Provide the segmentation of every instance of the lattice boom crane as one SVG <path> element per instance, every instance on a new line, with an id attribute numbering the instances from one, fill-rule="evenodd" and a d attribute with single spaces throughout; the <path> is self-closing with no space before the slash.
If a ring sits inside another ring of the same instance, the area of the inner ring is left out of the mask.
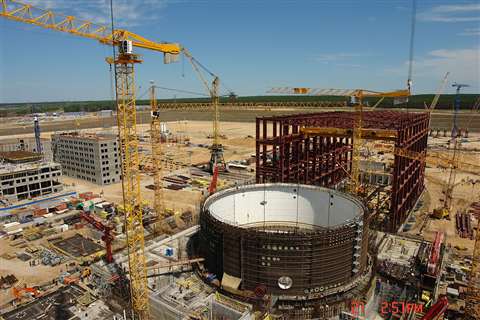
<path id="1" fill-rule="evenodd" d="M 112 31 L 106 26 L 56 13 L 50 10 L 45 10 L 15 0 L 0 0 L 1 6 L 0 16 L 8 19 L 87 38 L 98 40 L 101 44 L 120 46 L 119 53 L 106 61 L 116 65 L 117 120 L 122 159 L 122 180 L 124 207 L 129 260 L 131 300 L 133 309 L 139 319 L 149 319 L 149 303 L 146 264 L 144 253 L 144 231 L 142 221 L 138 141 L 136 120 L 134 65 L 142 62 L 139 56 L 132 52 L 133 47 L 142 48 L 164 53 L 164 63 L 173 62 L 182 49 L 177 43 L 159 43 L 148 39 L 126 30 L 116 29 Z"/>

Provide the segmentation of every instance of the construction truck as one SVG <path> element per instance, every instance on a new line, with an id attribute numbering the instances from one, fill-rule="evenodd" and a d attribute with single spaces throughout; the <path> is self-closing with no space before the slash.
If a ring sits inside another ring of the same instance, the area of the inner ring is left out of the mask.
<path id="1" fill-rule="evenodd" d="M 441 207 L 443 208 L 438 208 L 434 209 L 431 216 L 434 218 L 439 219 L 446 219 L 450 220 L 450 214 L 448 209 Z"/>

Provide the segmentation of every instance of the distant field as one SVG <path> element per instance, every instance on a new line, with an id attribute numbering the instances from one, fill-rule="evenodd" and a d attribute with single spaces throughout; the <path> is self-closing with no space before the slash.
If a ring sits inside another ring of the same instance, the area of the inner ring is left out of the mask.
<path id="1" fill-rule="evenodd" d="M 30 103 L 8 103 L 0 104 L 0 117 L 9 115 L 61 111 L 67 112 L 90 111 L 94 111 L 110 109 L 114 109 L 114 103 L 111 101 L 76 101 L 74 102 L 52 102 Z M 252 102 L 256 103 L 267 102 L 296 102 L 329 101 L 347 101 L 346 97 L 330 96 L 297 96 L 293 95 L 287 96 L 280 96 L 266 95 L 264 96 L 253 96 L 237 97 L 234 101 L 243 102 Z M 434 96 L 433 94 L 423 94 L 411 96 L 408 103 L 396 107 L 412 109 L 424 109 L 424 103 L 430 104 Z M 452 109 L 455 95 L 451 94 L 441 95 L 437 107 L 438 110 L 448 109 Z M 480 94 L 461 94 L 461 109 L 471 109 Z M 208 102 L 210 98 L 183 98 L 179 99 L 159 99 L 158 103 L 167 102 Z M 394 104 L 392 99 L 386 98 L 379 104 L 378 108 L 389 108 Z M 137 100 L 137 105 L 149 105 L 149 100 Z M 372 105 L 379 99 L 365 99 L 365 103 Z M 222 97 L 220 102 L 227 102 L 231 100 L 226 97 Z"/>
<path id="2" fill-rule="evenodd" d="M 41 123 L 41 132 L 50 132 L 66 130 L 72 130 L 76 128 L 85 129 L 103 127 L 110 127 L 116 125 L 116 121 L 115 117 L 95 118 L 91 118 L 85 119 L 79 119 L 78 124 L 73 120 L 58 121 Z M 292 114 L 311 112 L 319 112 L 319 109 L 309 110 L 282 111 L 278 110 L 264 111 L 245 110 L 237 111 L 225 111 L 221 113 L 221 121 L 234 122 L 253 122 L 257 116 L 266 116 Z M 209 121 L 213 118 L 210 112 L 200 111 L 178 111 L 168 110 L 161 113 L 162 121 L 177 121 L 181 120 L 200 121 Z M 432 128 L 450 129 L 452 121 L 452 114 L 447 112 L 438 112 L 432 114 L 432 120 L 431 124 Z M 459 123 L 460 127 L 464 127 L 470 121 L 470 131 L 480 132 L 480 114 L 477 113 L 474 117 L 468 112 L 462 112 L 459 116 Z M 13 128 L 0 128 L 0 136 L 16 134 L 24 134 L 33 133 L 33 125 L 26 125 Z M 137 112 L 137 122 L 143 124 L 150 122 L 150 112 Z"/>

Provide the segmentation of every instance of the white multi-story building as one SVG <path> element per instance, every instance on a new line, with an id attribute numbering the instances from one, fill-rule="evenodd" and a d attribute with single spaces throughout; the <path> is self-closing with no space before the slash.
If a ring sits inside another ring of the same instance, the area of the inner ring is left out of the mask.
<path id="1" fill-rule="evenodd" d="M 41 156 L 34 153 L 23 151 L 13 151 L 0 154 L 2 161 L 0 164 L 0 199 L 7 200 L 12 203 L 18 201 L 35 198 L 36 197 L 58 192 L 63 191 L 63 186 L 60 180 L 62 173 L 61 165 L 50 161 L 41 161 Z"/>
<path id="2" fill-rule="evenodd" d="M 76 132 L 71 133 L 52 134 L 52 146 L 54 161 L 58 162 L 62 164 L 63 172 L 66 176 L 86 180 L 101 185 L 106 185 L 121 181 L 121 173 L 120 150 L 119 143 L 116 135 L 83 134 Z"/>

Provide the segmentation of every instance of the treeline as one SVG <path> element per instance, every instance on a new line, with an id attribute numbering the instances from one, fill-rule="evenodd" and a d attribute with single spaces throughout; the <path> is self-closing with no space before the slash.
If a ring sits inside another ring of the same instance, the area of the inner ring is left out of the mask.
<path id="1" fill-rule="evenodd" d="M 93 112 L 103 110 L 115 110 L 115 105 L 113 101 L 106 100 L 104 101 L 85 101 L 63 102 L 22 103 L 12 103 L 0 104 L 0 116 L 2 117 L 35 113 L 58 112 Z M 258 103 L 265 102 L 304 102 L 327 101 L 349 101 L 345 97 L 331 96 L 247 96 L 243 97 L 236 97 L 233 101 L 244 102 L 254 102 Z M 385 98 L 378 106 L 378 108 L 389 108 L 394 107 L 398 108 L 419 109 L 424 109 L 424 102 L 429 106 L 434 96 L 433 94 L 423 94 L 409 97 L 409 102 L 393 106 L 393 98 Z M 455 97 L 454 94 L 441 95 L 436 108 L 441 110 L 452 109 Z M 471 109 L 479 95 L 477 94 L 461 94 L 461 110 L 467 110 Z M 159 99 L 157 103 L 186 102 L 209 102 L 210 98 L 181 98 L 177 99 Z M 378 98 L 367 98 L 364 103 L 373 106 L 378 100 Z M 137 100 L 137 105 L 149 105 L 149 100 Z M 219 102 L 228 102 L 232 101 L 232 97 L 221 97 Z"/>

